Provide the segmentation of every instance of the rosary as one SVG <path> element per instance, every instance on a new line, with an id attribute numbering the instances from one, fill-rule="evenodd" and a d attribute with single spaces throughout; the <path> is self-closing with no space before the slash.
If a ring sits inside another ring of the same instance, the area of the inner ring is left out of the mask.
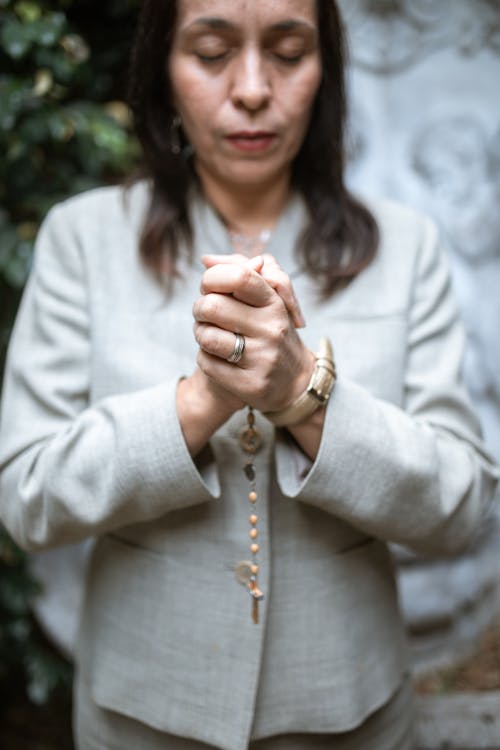
<path id="1" fill-rule="evenodd" d="M 258 497 L 256 489 L 256 474 L 253 459 L 261 444 L 261 437 L 255 426 L 255 416 L 252 407 L 248 407 L 247 418 L 247 425 L 242 432 L 240 438 L 242 447 L 247 456 L 243 471 L 250 485 L 248 497 L 250 505 L 250 514 L 249 518 L 250 526 L 249 536 L 251 541 L 250 546 L 253 561 L 240 563 L 236 571 L 237 579 L 246 585 L 252 600 L 252 620 L 257 625 L 259 621 L 259 612 L 258 608 L 259 602 L 263 600 L 264 596 L 258 585 L 259 566 L 257 560 L 259 550 L 258 537 L 256 506 Z"/>
<path id="2" fill-rule="evenodd" d="M 258 535 L 256 505 L 258 497 L 256 486 L 256 474 L 253 459 L 255 454 L 261 446 L 262 438 L 255 426 L 255 417 L 253 409 L 250 405 L 247 412 L 247 425 L 242 431 L 240 438 L 241 445 L 246 456 L 246 460 L 243 469 L 246 478 L 250 484 L 248 498 L 250 505 L 249 523 L 250 549 L 252 561 L 243 561 L 236 566 L 236 576 L 239 582 L 245 585 L 251 597 L 252 607 L 251 612 L 252 620 L 257 625 L 259 621 L 259 602 L 264 599 L 264 595 L 258 586 L 258 580 L 259 566 L 257 558 L 259 550 Z M 272 235 L 271 229 L 264 229 L 255 236 L 249 236 L 229 230 L 229 236 L 235 250 L 251 257 L 264 251 Z"/>

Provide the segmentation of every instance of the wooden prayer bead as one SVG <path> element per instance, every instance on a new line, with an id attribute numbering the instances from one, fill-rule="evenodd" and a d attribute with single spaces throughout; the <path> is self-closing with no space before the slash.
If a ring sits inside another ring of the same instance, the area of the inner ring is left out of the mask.
<path id="1" fill-rule="evenodd" d="M 257 554 L 259 550 L 259 544 L 255 543 L 253 543 L 250 548 L 252 553 L 253 554 Z"/>
<path id="2" fill-rule="evenodd" d="M 253 539 L 256 539 L 258 535 L 258 532 L 256 528 L 252 528 L 249 532 L 249 536 Z"/>
<path id="3" fill-rule="evenodd" d="M 255 525 L 258 521 L 258 516 L 254 514 L 252 514 L 251 516 L 250 514 L 249 520 L 252 525 Z"/>
<path id="4" fill-rule="evenodd" d="M 257 494 L 255 491 L 251 491 L 249 494 L 249 499 L 251 503 L 255 503 L 257 500 Z"/>

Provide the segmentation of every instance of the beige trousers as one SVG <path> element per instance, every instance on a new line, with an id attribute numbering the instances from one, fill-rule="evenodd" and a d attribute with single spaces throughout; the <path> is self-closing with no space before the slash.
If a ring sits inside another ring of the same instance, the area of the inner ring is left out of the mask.
<path id="1" fill-rule="evenodd" d="M 342 734 L 290 734 L 274 736 L 253 741 L 249 745 L 248 750 L 413 750 L 413 690 L 410 678 L 406 678 L 391 700 L 367 719 L 360 727 Z M 139 722 L 116 713 L 99 708 L 92 700 L 85 684 L 77 680 L 74 705 L 74 736 L 77 750 L 214 750 L 214 747 L 188 738 L 183 738 L 157 731 Z"/>

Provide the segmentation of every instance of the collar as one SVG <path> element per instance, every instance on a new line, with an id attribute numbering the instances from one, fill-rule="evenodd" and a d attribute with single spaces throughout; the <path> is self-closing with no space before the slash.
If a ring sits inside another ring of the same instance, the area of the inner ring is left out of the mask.
<path id="1" fill-rule="evenodd" d="M 302 271 L 297 254 L 297 243 L 308 222 L 308 212 L 303 197 L 295 190 L 291 195 L 279 219 L 265 251 L 274 256 L 282 268 L 292 278 L 296 277 Z M 202 267 L 200 257 L 207 253 L 230 254 L 234 252 L 226 227 L 216 211 L 197 187 L 192 190 L 189 201 L 190 205 L 190 219 L 192 223 L 194 247 L 193 258 L 195 264 Z"/>

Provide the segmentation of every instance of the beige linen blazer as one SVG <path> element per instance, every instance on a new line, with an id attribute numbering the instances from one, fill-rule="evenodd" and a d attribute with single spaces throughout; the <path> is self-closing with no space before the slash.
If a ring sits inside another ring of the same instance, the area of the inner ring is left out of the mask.
<path id="1" fill-rule="evenodd" d="M 231 252 L 223 225 L 202 198 L 193 196 L 191 211 L 195 233 L 193 262 L 181 262 L 182 275 L 169 298 L 140 264 L 137 240 L 148 196 L 147 184 L 139 183 L 124 202 L 121 188 L 102 188 L 68 200 L 51 211 L 40 232 L 33 265 L 10 344 L 2 400 L 0 446 L 1 519 L 21 546 L 32 551 L 97 536 L 89 571 L 77 660 L 98 705 L 137 719 L 157 729 L 210 743 L 226 750 L 244 750 L 249 739 L 285 732 L 333 732 L 349 730 L 389 699 L 408 666 L 388 541 L 408 545 L 422 553 L 452 552 L 468 545 L 492 496 L 498 474 L 481 444 L 478 426 L 460 380 L 464 336 L 450 288 L 449 275 L 433 223 L 410 210 L 387 202 L 370 203 L 380 226 L 381 246 L 375 261 L 344 290 L 320 303 L 315 283 L 300 266 L 294 247 L 307 218 L 302 200 L 295 195 L 282 216 L 269 248 L 291 276 L 308 324 L 300 334 L 314 351 L 322 334 L 332 337 L 339 375 L 329 406 L 317 459 L 310 465 L 283 430 L 274 430 L 260 414 L 256 419 L 265 441 L 256 459 L 259 495 L 261 586 L 266 595 L 258 627 L 250 621 L 250 596 L 234 577 L 235 564 L 249 555 L 247 489 L 238 437 L 246 419 L 240 411 L 216 435 L 194 463 L 186 448 L 176 415 L 175 394 L 178 379 L 193 372 L 197 348 L 192 334 L 192 304 L 199 294 L 202 252 Z"/>

